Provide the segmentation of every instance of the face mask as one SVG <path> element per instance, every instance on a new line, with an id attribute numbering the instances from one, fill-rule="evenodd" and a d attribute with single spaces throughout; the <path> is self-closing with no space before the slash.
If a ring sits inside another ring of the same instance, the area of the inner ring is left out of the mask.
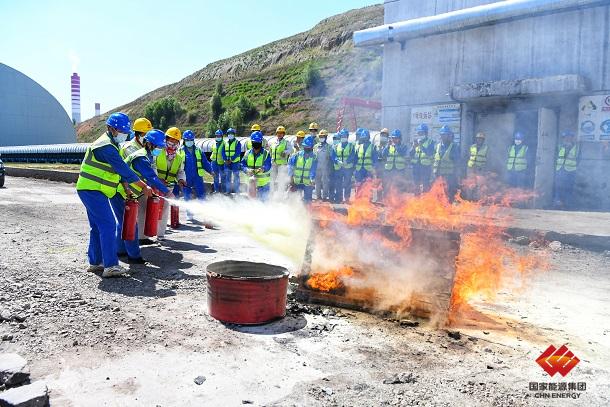
<path id="1" fill-rule="evenodd" d="M 161 154 L 162 150 L 161 148 L 154 148 L 151 153 L 153 157 L 159 156 Z"/>
<path id="2" fill-rule="evenodd" d="M 125 133 L 117 133 L 116 137 L 115 135 L 114 138 L 115 142 L 119 144 L 125 142 L 127 139 L 129 135 Z"/>
<path id="3" fill-rule="evenodd" d="M 229 134 L 228 137 L 229 140 L 232 140 L 236 137 L 232 134 Z"/>
<path id="4" fill-rule="evenodd" d="M 327 142 L 327 138 L 325 137 L 321 138 L 320 137 L 320 142 L 324 144 L 325 143 Z"/>
<path id="5" fill-rule="evenodd" d="M 304 152 L 309 153 L 311 153 L 313 150 L 310 148 L 304 148 Z"/>
<path id="6" fill-rule="evenodd" d="M 216 138 L 216 142 L 218 143 L 222 142 L 222 138 Z"/>
<path id="7" fill-rule="evenodd" d="M 516 140 L 514 141 L 515 145 L 520 145 L 522 144 L 522 140 Z"/>
<path id="8" fill-rule="evenodd" d="M 253 141 L 252 145 L 253 149 L 260 149 L 262 147 L 262 143 L 254 143 Z"/>
<path id="9" fill-rule="evenodd" d="M 186 147 L 192 147 L 194 145 L 194 141 L 185 141 L 185 143 L 184 143 Z"/>
<path id="10" fill-rule="evenodd" d="M 341 138 L 341 142 L 345 144 L 346 143 L 348 142 L 348 138 Z"/>

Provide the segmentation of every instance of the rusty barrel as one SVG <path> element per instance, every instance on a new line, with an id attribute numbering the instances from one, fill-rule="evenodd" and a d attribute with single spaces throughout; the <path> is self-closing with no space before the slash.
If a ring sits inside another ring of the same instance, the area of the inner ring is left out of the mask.
<path id="1" fill-rule="evenodd" d="M 208 311 L 211 316 L 223 322 L 238 324 L 261 324 L 285 317 L 289 271 L 285 268 L 269 264 L 230 260 L 213 263 L 207 266 L 208 298 Z"/>

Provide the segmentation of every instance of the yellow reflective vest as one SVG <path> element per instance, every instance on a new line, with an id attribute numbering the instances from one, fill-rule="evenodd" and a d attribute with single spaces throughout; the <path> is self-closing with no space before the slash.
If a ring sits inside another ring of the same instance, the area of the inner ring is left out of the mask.
<path id="1" fill-rule="evenodd" d="M 434 164 L 434 171 L 435 175 L 445 176 L 448 175 L 453 175 L 455 171 L 455 163 L 451 158 L 451 154 L 455 145 L 452 141 L 447 148 L 442 156 L 440 154 L 442 143 L 438 143 L 435 149 Z"/>
<path id="2" fill-rule="evenodd" d="M 183 151 L 178 151 L 175 156 L 171 164 L 171 168 L 167 168 L 167 155 L 166 150 L 162 150 L 161 154 L 158 155 L 155 160 L 156 164 L 157 173 L 160 178 L 165 180 L 168 183 L 172 183 L 176 181 L 177 174 L 180 170 L 181 166 L 184 161 L 185 156 Z"/>
<path id="3" fill-rule="evenodd" d="M 390 145 L 388 148 L 388 154 L 386 158 L 385 165 L 385 169 L 389 171 L 394 169 L 398 170 L 402 170 L 406 168 L 406 160 L 404 155 L 400 155 L 396 145 Z"/>
<path id="4" fill-rule="evenodd" d="M 261 168 L 262 169 L 263 165 L 269 154 L 268 150 L 262 149 L 262 153 L 261 153 L 255 158 L 253 150 L 250 150 L 246 153 L 248 154 L 246 162 L 247 168 L 253 170 Z M 270 172 L 268 171 L 266 172 L 259 172 L 254 175 L 257 180 L 257 187 L 262 187 L 266 185 L 270 182 Z"/>
<path id="5" fill-rule="evenodd" d="M 111 145 L 118 150 L 118 149 L 111 141 L 109 133 L 105 133 L 95 141 L 87 148 L 84 159 L 81 165 L 79 175 L 76 186 L 76 190 L 82 190 L 99 191 L 109 198 L 114 197 L 120 184 L 120 175 L 116 173 L 111 165 L 97 160 L 93 154 L 94 150 L 103 147 L 107 145 Z"/>
<path id="6" fill-rule="evenodd" d="M 287 165 L 287 158 L 283 154 L 287 147 L 287 141 L 284 137 L 281 141 L 277 141 L 272 145 L 271 150 L 271 155 L 273 163 L 277 165 Z"/>
<path id="7" fill-rule="evenodd" d="M 373 161 L 372 157 L 373 153 L 373 149 L 374 147 L 372 143 L 369 143 L 365 152 L 364 144 L 360 144 L 356 146 L 356 154 L 357 158 L 356 165 L 356 170 L 360 170 L 363 168 L 368 171 L 372 171 L 373 167 Z"/>
<path id="8" fill-rule="evenodd" d="M 480 147 L 476 144 L 472 144 L 469 149 L 470 155 L 467 165 L 470 168 L 481 169 L 485 167 L 487 158 L 488 147 L 485 143 Z"/>
<path id="9" fill-rule="evenodd" d="M 426 139 L 419 145 L 415 146 L 415 153 L 412 159 L 412 164 L 418 164 L 424 166 L 429 166 L 433 165 L 433 156 L 427 155 L 426 151 L 433 142 L 430 138 L 426 137 Z"/>
<path id="10" fill-rule="evenodd" d="M 308 186 L 311 185 L 310 173 L 313 164 L 316 157 L 314 153 L 312 153 L 307 158 L 302 150 L 297 156 L 293 174 L 293 180 L 294 184 L 299 185 L 304 185 Z"/>
<path id="11" fill-rule="evenodd" d="M 527 168 L 527 159 L 526 155 L 528 150 L 528 146 L 523 144 L 517 153 L 516 147 L 513 143 L 509 151 L 507 163 L 507 170 L 512 171 L 525 171 Z"/>
<path id="12" fill-rule="evenodd" d="M 212 163 L 216 163 L 218 165 L 223 165 L 224 163 L 224 159 L 222 155 L 222 151 L 223 152 L 225 147 L 225 143 L 223 141 L 219 144 L 216 142 L 213 147 L 211 155 L 210 160 Z"/>
<path id="13" fill-rule="evenodd" d="M 123 159 L 136 174 L 142 179 L 142 175 L 133 167 L 133 160 L 139 157 L 147 157 L 147 153 L 145 148 L 134 139 L 123 144 L 119 152 Z M 137 195 L 141 194 L 142 190 L 138 185 L 131 183 L 130 187 L 135 193 Z M 126 193 L 122 184 L 118 188 L 118 192 L 126 199 Z"/>
<path id="14" fill-rule="evenodd" d="M 559 150 L 556 162 L 556 171 L 559 171 L 563 168 L 565 171 L 570 172 L 576 171 L 578 163 L 577 161 L 578 153 L 579 149 L 578 144 L 574 144 L 566 153 L 566 147 L 562 146 Z"/>

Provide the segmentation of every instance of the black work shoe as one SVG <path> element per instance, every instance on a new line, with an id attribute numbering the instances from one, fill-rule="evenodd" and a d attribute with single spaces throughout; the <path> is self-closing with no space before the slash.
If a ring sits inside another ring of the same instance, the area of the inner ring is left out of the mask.
<path id="1" fill-rule="evenodd" d="M 146 238 L 142 239 L 139 239 L 139 245 L 151 245 L 156 243 L 153 240 Z"/>
<path id="2" fill-rule="evenodd" d="M 122 259 L 125 258 L 129 257 L 127 256 L 129 255 L 125 252 L 126 253 L 118 253 L 117 256 Z"/>
<path id="3" fill-rule="evenodd" d="M 148 263 L 141 257 L 137 258 L 134 258 L 128 257 L 128 261 L 126 261 L 130 264 L 144 264 Z"/>

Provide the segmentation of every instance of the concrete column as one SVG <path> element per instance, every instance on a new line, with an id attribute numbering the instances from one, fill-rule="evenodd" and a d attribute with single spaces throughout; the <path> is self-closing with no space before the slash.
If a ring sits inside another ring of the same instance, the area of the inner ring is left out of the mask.
<path id="1" fill-rule="evenodd" d="M 534 191 L 536 195 L 534 198 L 534 208 L 545 208 L 551 206 L 553 195 L 555 168 L 555 157 L 557 142 L 557 130 L 558 120 L 556 112 L 550 108 L 539 108 L 538 115 L 538 143 L 535 162 L 535 170 Z"/>

